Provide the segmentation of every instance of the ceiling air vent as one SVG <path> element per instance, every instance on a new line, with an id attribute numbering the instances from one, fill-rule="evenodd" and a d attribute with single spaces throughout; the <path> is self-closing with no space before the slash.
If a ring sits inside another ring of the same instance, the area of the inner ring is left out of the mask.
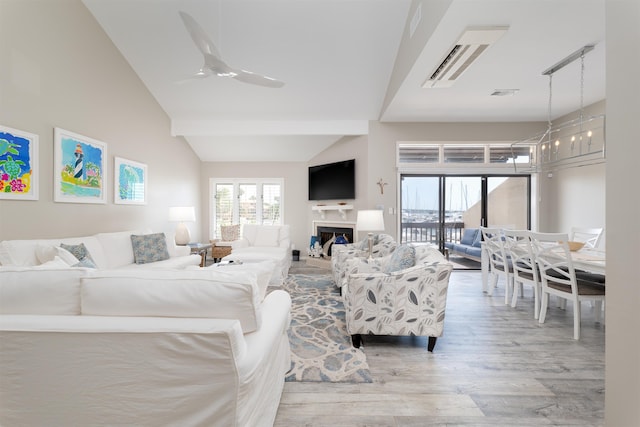
<path id="1" fill-rule="evenodd" d="M 474 27 L 466 29 L 454 46 L 450 50 L 441 63 L 437 66 L 435 70 L 425 82 L 422 88 L 440 88 L 452 86 L 455 82 L 462 74 L 489 46 L 500 38 L 508 29 L 508 27 Z"/>

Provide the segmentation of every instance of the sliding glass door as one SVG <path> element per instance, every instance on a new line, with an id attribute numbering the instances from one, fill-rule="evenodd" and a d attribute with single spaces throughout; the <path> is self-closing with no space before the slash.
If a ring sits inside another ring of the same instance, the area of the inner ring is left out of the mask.
<path id="1" fill-rule="evenodd" d="M 444 252 L 445 242 L 459 243 L 466 228 L 477 228 L 481 226 L 496 226 L 523 229 L 528 229 L 530 224 L 530 177 L 521 175 L 514 176 L 506 175 L 437 175 L 401 174 L 401 208 L 400 241 L 405 242 L 420 242 L 436 244 Z M 479 268 L 479 263 L 466 259 L 459 259 L 456 268 Z"/>

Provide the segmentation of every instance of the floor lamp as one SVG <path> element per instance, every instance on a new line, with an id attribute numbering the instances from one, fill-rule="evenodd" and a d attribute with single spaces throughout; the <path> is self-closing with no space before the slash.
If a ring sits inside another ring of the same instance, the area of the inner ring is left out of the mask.
<path id="1" fill-rule="evenodd" d="M 384 225 L 383 210 L 361 210 L 357 212 L 356 227 L 358 231 L 368 231 L 368 249 L 369 255 L 368 259 L 372 260 L 373 236 L 373 231 L 384 231 Z"/>
<path id="2" fill-rule="evenodd" d="M 178 245 L 187 245 L 190 241 L 190 233 L 185 223 L 186 222 L 195 222 L 195 207 L 170 207 L 169 214 L 169 221 L 178 222 L 175 233 L 175 243 Z"/>

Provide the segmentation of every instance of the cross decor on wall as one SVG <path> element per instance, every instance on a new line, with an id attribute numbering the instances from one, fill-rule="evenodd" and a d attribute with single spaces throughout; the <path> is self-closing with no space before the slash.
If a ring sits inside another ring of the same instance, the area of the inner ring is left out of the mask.
<path id="1" fill-rule="evenodd" d="M 380 188 L 381 195 L 382 194 L 384 194 L 384 186 L 388 185 L 388 183 L 384 182 L 383 181 L 382 177 L 377 183 L 377 184 Z"/>

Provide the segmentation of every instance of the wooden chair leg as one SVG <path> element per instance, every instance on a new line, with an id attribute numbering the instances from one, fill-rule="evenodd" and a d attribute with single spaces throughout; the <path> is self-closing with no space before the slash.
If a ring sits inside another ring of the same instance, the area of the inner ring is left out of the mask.
<path id="1" fill-rule="evenodd" d="M 437 338 L 438 337 L 433 337 L 429 336 L 428 339 L 428 343 L 427 348 L 429 352 L 433 352 L 433 350 L 436 344 Z"/>

